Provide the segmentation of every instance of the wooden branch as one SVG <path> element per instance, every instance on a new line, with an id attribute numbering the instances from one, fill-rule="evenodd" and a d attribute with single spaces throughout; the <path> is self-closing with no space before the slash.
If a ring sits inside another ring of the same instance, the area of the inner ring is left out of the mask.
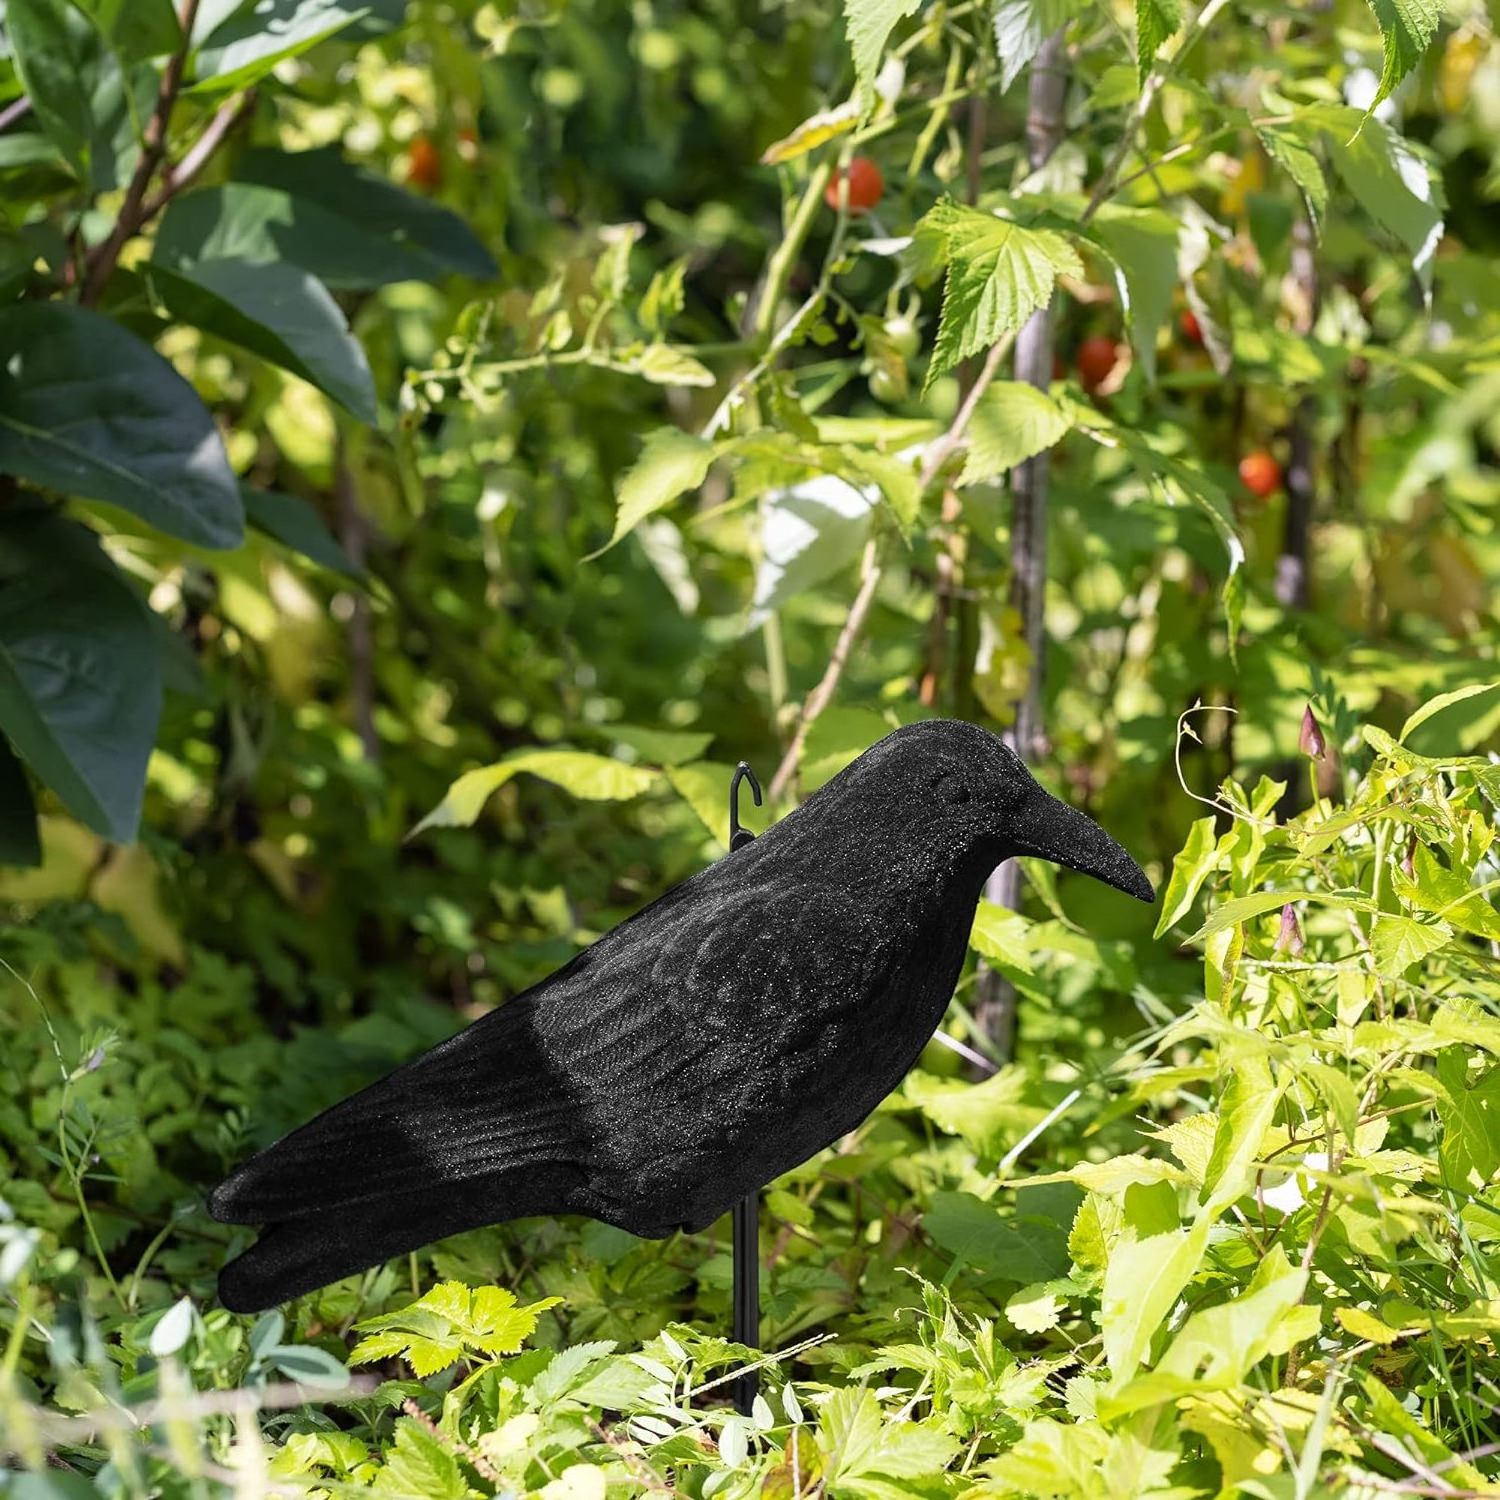
<path id="1" fill-rule="evenodd" d="M 183 36 L 182 45 L 169 60 L 163 72 L 153 113 L 145 128 L 141 153 L 130 181 L 115 224 L 106 240 L 89 256 L 79 301 L 86 306 L 96 302 L 114 269 L 123 248 L 145 220 L 144 206 L 151 181 L 166 152 L 171 114 L 180 90 L 200 0 L 182 0 L 179 21 Z"/>
<path id="2" fill-rule="evenodd" d="M 872 603 L 882 570 L 877 560 L 876 544 L 873 539 L 866 544 L 861 566 L 862 580 L 822 678 L 806 699 L 795 730 L 768 788 L 768 800 L 774 804 L 783 796 L 795 773 L 808 730 L 832 699 Z"/>
<path id="3" fill-rule="evenodd" d="M 152 219 L 176 196 L 192 184 L 232 132 L 252 114 L 257 100 L 256 90 L 250 89 L 238 98 L 226 101 L 215 114 L 202 134 L 177 163 L 167 165 L 159 189 L 143 204 L 137 230 Z"/>

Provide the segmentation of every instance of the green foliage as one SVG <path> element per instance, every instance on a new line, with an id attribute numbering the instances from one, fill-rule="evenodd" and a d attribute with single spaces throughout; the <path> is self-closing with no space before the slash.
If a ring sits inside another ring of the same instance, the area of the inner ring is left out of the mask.
<path id="1" fill-rule="evenodd" d="M 1496 821 L 1497 309 L 1493 212 L 1500 56 L 1481 8 L 1088 6 L 1067 1 L 662 6 L 199 0 L 188 37 L 168 0 L 9 0 L 0 61 L 0 1251 L 0 1493 L 57 1495 L 714 1496 L 1303 1496 L 1494 1488 L 1500 1083 Z M 1162 893 L 1154 914 L 1049 867 L 1026 867 L 1020 911 L 985 900 L 943 1038 L 857 1132 L 765 1193 L 763 1354 L 731 1346 L 728 1227 L 652 1243 L 579 1219 L 482 1229 L 246 1320 L 216 1306 L 213 1275 L 244 1238 L 204 1215 L 204 1190 L 243 1156 L 543 977 L 727 845 L 726 785 L 743 756 L 767 784 L 826 675 L 775 805 L 740 812 L 759 831 L 898 722 L 935 710 L 1005 728 L 1040 663 L 1043 777 L 1133 849 Z M 1042 639 L 1027 636 L 1008 476 L 1027 461 L 1049 502 Z M 1063 31 L 1060 145 L 1035 168 L 1029 65 Z M 867 212 L 840 212 L 824 194 L 854 155 L 878 165 L 885 192 Z M 1045 307 L 1049 342 L 1016 371 L 1003 349 Z M 1252 494 L 1235 472 L 1258 449 L 1280 466 L 1281 488 Z M 744 1418 L 725 1404 L 746 1362 L 759 1363 L 761 1398 Z M 1116 351 L 1107 374 L 1079 366 L 1086 341 Z"/>

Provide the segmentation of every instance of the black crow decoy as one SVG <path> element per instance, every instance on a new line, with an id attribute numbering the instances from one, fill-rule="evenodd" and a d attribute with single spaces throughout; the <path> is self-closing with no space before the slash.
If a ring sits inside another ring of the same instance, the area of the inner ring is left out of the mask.
<path id="1" fill-rule="evenodd" d="M 254 1156 L 214 1191 L 208 1207 L 218 1221 L 266 1226 L 258 1241 L 221 1271 L 220 1298 L 231 1310 L 256 1311 L 456 1232 L 524 1216 L 577 1212 L 650 1238 L 706 1228 L 742 1198 L 849 1132 L 900 1082 L 940 1023 L 959 976 L 978 897 L 993 867 L 1012 855 L 1035 856 L 1086 873 L 1147 902 L 1154 891 L 1135 861 L 1091 820 L 1044 792 L 1014 753 L 992 734 L 961 721 L 935 720 L 908 725 L 885 737 L 764 834 L 663 895 L 536 986 Z"/>

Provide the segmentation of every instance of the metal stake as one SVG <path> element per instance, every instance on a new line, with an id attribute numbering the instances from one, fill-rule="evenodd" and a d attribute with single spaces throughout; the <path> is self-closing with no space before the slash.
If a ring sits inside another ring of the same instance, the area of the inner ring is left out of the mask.
<path id="1" fill-rule="evenodd" d="M 758 1348 L 760 1340 L 759 1270 L 759 1192 L 753 1192 L 736 1203 L 732 1213 L 733 1302 L 733 1341 L 748 1348 Z M 741 780 L 749 780 L 757 807 L 762 803 L 761 788 L 751 768 L 742 760 L 737 766 L 729 788 L 730 852 L 752 842 L 754 835 L 739 825 L 738 794 Z M 749 1417 L 758 1390 L 757 1374 L 751 1371 L 741 1376 L 734 1384 L 734 1401 L 739 1414 Z"/>

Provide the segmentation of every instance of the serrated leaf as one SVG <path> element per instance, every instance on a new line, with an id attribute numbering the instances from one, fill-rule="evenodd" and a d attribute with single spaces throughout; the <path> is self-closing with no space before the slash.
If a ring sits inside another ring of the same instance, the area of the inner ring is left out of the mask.
<path id="1" fill-rule="evenodd" d="M 968 430 L 968 450 L 960 485 L 988 481 L 1057 444 L 1072 426 L 1070 417 L 1047 393 L 1025 382 L 993 381 L 976 406 Z"/>
<path id="2" fill-rule="evenodd" d="M 993 345 L 1004 333 L 1018 330 L 1033 313 L 1050 302 L 1058 275 L 1082 275 L 1083 266 L 1075 249 L 1058 231 L 1032 228 L 945 199 L 926 214 L 918 228 L 941 239 L 948 266 L 939 330 L 925 383 L 970 356 Z"/>
<path id="3" fill-rule="evenodd" d="M 1115 1245 L 1106 1270 L 1099 1316 L 1104 1354 L 1118 1381 L 1132 1374 L 1144 1358 L 1153 1336 L 1171 1312 L 1177 1300 L 1202 1261 L 1212 1220 L 1205 1215 L 1190 1228 L 1137 1240 L 1130 1231 Z"/>
<path id="4" fill-rule="evenodd" d="M 1304 118 L 1322 128 L 1336 171 L 1367 214 L 1403 244 L 1412 258 L 1412 269 L 1424 287 L 1430 282 L 1433 258 L 1443 231 L 1441 185 L 1423 156 L 1408 142 L 1381 121 L 1351 108 L 1322 105 L 1307 110 Z"/>
<path id="5" fill-rule="evenodd" d="M 1368 106 L 1367 113 L 1374 110 L 1414 68 L 1436 35 L 1442 13 L 1435 0 L 1368 0 L 1381 29 L 1383 48 L 1383 69 L 1377 92 Z"/>
<path id="6" fill-rule="evenodd" d="M 1174 35 L 1181 25 L 1181 12 L 1176 0 L 1136 0 L 1137 48 L 1137 66 L 1138 78 L 1142 87 L 1153 69 L 1158 51 L 1164 42 Z"/>
<path id="7" fill-rule="evenodd" d="M 1025 1073 L 1017 1067 L 1006 1067 L 978 1083 L 935 1077 L 918 1069 L 907 1076 L 902 1094 L 940 1129 L 962 1137 L 979 1153 L 993 1156 L 1042 1121 L 1045 1110 L 1028 1100 Z"/>
<path id="8" fill-rule="evenodd" d="M 868 110 L 873 101 L 875 82 L 890 33 L 899 22 L 913 14 L 919 7 L 923 0 L 844 0 L 846 30 L 855 68 L 858 94 L 862 110 Z"/>
<path id="9" fill-rule="evenodd" d="M 456 1459 L 420 1424 L 409 1417 L 399 1417 L 396 1422 L 395 1441 L 371 1487 L 372 1494 L 380 1500 L 467 1500 L 469 1490 Z"/>
<path id="10" fill-rule="evenodd" d="M 1258 130 L 1259 137 L 1268 154 L 1285 170 L 1302 193 L 1315 236 L 1320 234 L 1327 206 L 1328 188 L 1322 165 L 1310 145 L 1295 127 L 1280 127 L 1264 126 Z"/>
<path id="11" fill-rule="evenodd" d="M 590 556 L 597 557 L 627 536 L 641 521 L 703 484 L 717 451 L 713 443 L 674 427 L 665 427 L 648 434 L 636 463 L 629 469 L 618 488 L 615 526 L 609 542 Z"/>
<path id="12" fill-rule="evenodd" d="M 1002 92 L 1010 88 L 1032 60 L 1046 38 L 1067 24 L 1083 10 L 1080 0 L 998 0 L 993 15 L 993 31 Z"/>
<path id="13" fill-rule="evenodd" d="M 527 773 L 551 782 L 585 801 L 627 801 L 649 790 L 657 781 L 657 772 L 598 755 L 576 750 L 520 750 L 500 762 L 466 773 L 454 782 L 440 804 L 414 827 L 412 836 L 430 827 L 468 826 L 473 823 L 491 794 L 518 774 Z"/>

